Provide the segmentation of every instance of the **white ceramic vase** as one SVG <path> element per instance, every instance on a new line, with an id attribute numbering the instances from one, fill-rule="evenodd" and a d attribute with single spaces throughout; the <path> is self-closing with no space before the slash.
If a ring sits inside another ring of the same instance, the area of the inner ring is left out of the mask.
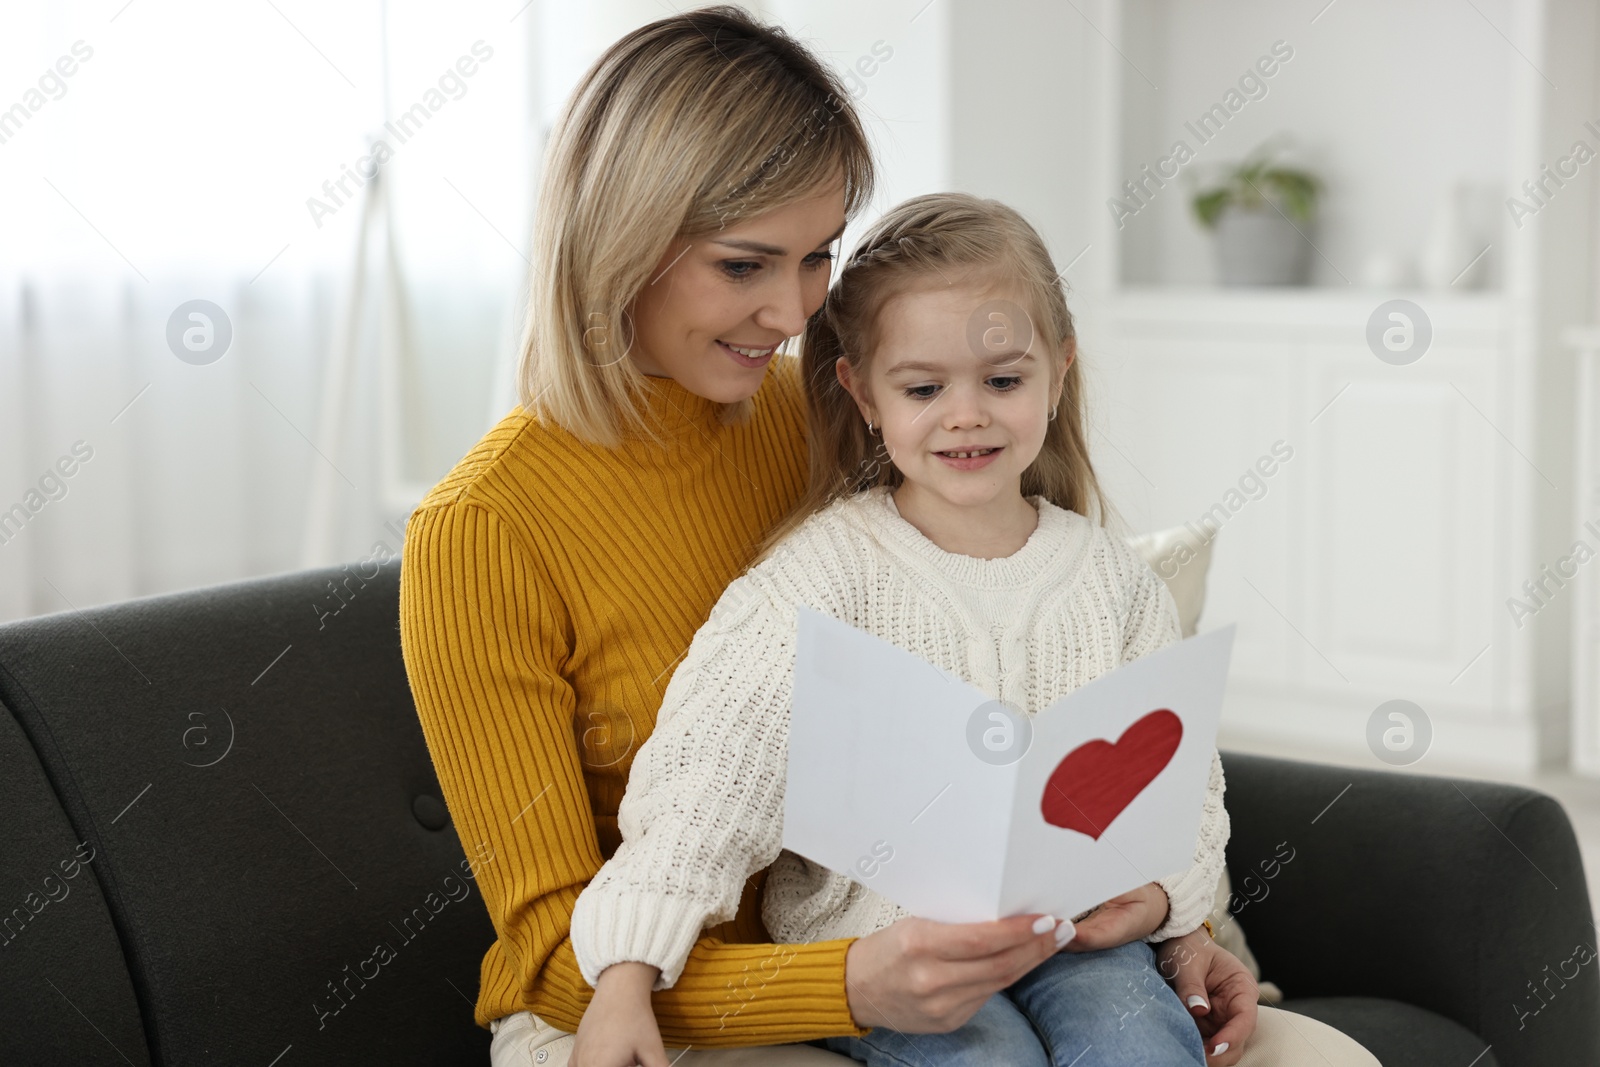
<path id="1" fill-rule="evenodd" d="M 1473 248 L 1463 207 L 1464 188 L 1456 182 L 1435 202 L 1419 261 L 1421 280 L 1427 289 L 1435 291 L 1476 288 L 1482 281 L 1484 260 L 1472 261 L 1478 250 Z"/>

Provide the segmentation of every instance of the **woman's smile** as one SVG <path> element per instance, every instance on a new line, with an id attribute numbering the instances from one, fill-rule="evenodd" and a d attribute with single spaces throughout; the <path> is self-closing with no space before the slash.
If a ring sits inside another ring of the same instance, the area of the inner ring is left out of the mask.
<path id="1" fill-rule="evenodd" d="M 778 345 L 758 347 L 737 346 L 718 339 L 717 346 L 741 366 L 748 368 L 756 368 L 764 366 L 771 358 L 777 349 Z"/>

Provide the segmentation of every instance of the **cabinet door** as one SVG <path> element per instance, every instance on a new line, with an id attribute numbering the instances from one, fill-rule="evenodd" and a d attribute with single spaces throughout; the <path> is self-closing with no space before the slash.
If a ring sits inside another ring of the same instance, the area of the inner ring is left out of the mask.
<path id="1" fill-rule="evenodd" d="M 1190 524 L 1197 532 L 1215 531 L 1202 629 L 1238 622 L 1230 682 L 1287 682 L 1294 635 L 1279 613 L 1293 614 L 1289 561 L 1291 483 L 1305 477 L 1302 440 L 1290 427 L 1290 371 L 1300 354 L 1292 345 L 1271 341 L 1204 340 L 1171 332 L 1129 329 L 1114 346 L 1114 357 L 1099 364 L 1088 388 L 1096 410 L 1090 438 L 1094 461 L 1113 503 L 1135 533 Z"/>
<path id="2" fill-rule="evenodd" d="M 1494 611 L 1503 610 L 1492 587 L 1497 526 L 1506 523 L 1497 450 L 1509 448 L 1497 429 L 1490 387 L 1493 351 L 1439 345 L 1421 362 L 1405 367 L 1388 366 L 1349 346 L 1313 345 L 1306 347 L 1306 404 L 1326 407 L 1307 428 L 1304 540 L 1290 563 L 1305 578 L 1305 632 L 1326 658 L 1304 660 L 1303 679 L 1309 688 L 1381 700 L 1412 699 L 1430 712 L 1489 711 L 1494 690 L 1496 656 L 1492 646 Z"/>

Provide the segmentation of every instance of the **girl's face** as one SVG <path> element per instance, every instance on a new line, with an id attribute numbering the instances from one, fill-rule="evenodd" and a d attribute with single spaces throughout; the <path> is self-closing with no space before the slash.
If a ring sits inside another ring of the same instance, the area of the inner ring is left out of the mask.
<path id="1" fill-rule="evenodd" d="M 1042 448 L 1051 409 L 1059 400 L 1063 381 L 1029 323 L 1012 321 L 1026 304 L 1025 298 L 1006 290 L 958 284 L 946 287 L 913 290 L 891 298 L 879 314 L 877 347 L 869 355 L 866 383 L 856 382 L 844 358 L 836 362 L 836 372 L 867 418 L 880 426 L 884 450 L 906 481 L 896 492 L 897 501 L 929 512 L 986 508 L 1020 499 L 1022 474 Z"/>
<path id="2" fill-rule="evenodd" d="M 692 393 L 720 403 L 733 403 L 756 394 L 774 352 L 786 338 L 798 335 L 826 298 L 833 257 L 831 246 L 845 229 L 844 190 L 842 180 L 812 197 L 754 218 L 741 220 L 708 237 L 674 243 L 658 263 L 632 307 L 635 340 L 630 355 L 643 374 L 672 378 Z"/>

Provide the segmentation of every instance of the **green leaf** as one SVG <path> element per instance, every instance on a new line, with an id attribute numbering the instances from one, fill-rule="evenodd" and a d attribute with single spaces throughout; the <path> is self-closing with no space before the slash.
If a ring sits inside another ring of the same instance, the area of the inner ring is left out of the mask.
<path id="1" fill-rule="evenodd" d="M 1207 229 L 1214 228 L 1221 213 L 1232 199 L 1233 193 L 1227 188 L 1219 188 L 1197 195 L 1193 201 L 1194 209 L 1199 220 Z"/>
<path id="2" fill-rule="evenodd" d="M 1315 176 L 1304 171 L 1274 166 L 1271 161 L 1277 150 L 1269 139 L 1224 173 L 1219 183 L 1196 194 L 1191 202 L 1197 218 L 1207 228 L 1214 228 L 1222 213 L 1230 206 L 1251 210 L 1270 210 L 1271 204 L 1298 222 L 1307 222 L 1313 216 L 1322 185 Z"/>

